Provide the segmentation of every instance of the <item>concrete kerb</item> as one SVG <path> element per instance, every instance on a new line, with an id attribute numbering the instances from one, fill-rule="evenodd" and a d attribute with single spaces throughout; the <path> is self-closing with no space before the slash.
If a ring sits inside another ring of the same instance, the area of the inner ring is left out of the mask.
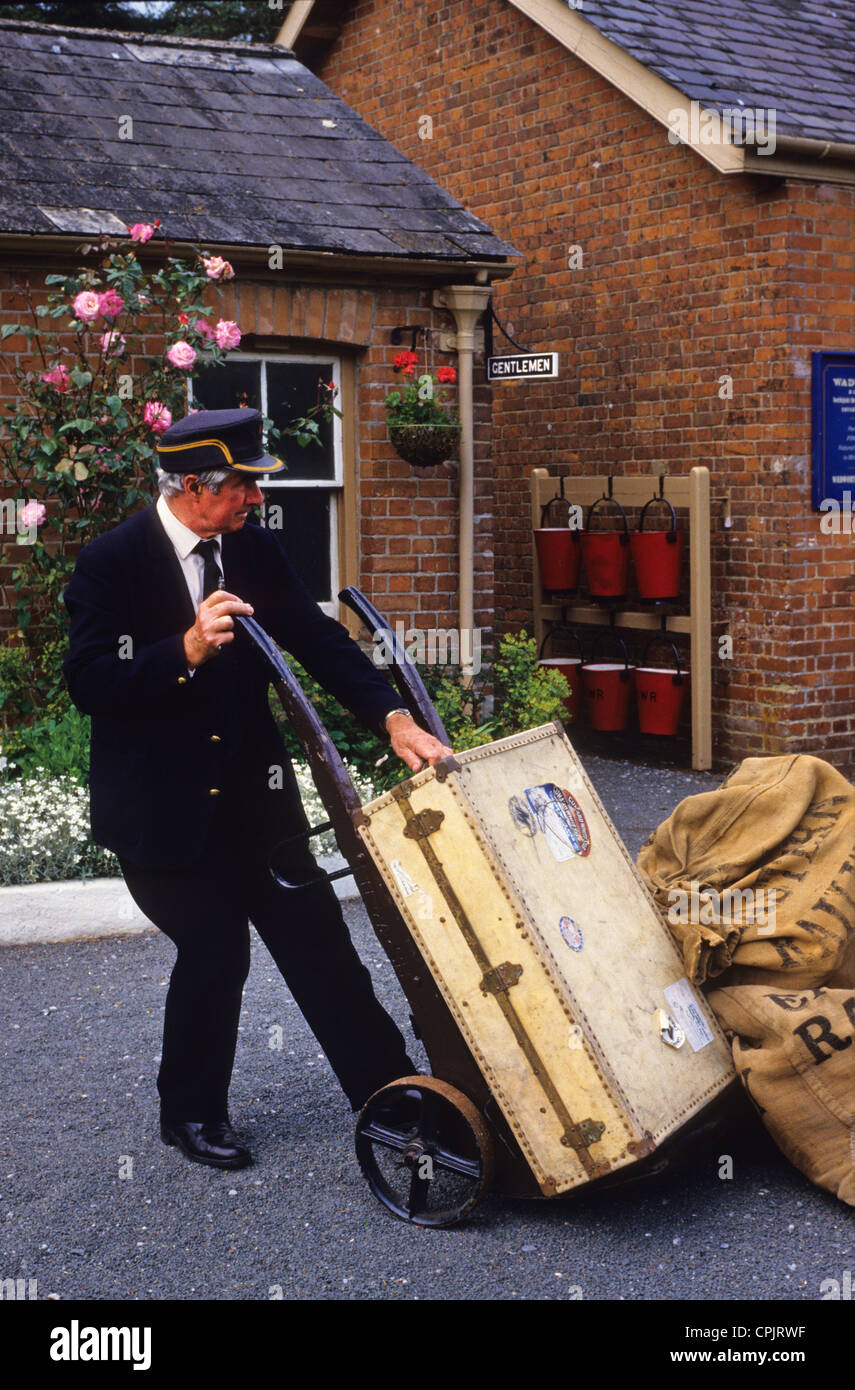
<path id="1" fill-rule="evenodd" d="M 153 924 L 140 912 L 121 878 L 96 878 L 84 882 L 74 880 L 15 886 L 0 887 L 0 946 L 35 945 L 96 938 L 134 936 L 154 930 Z M 358 897 L 353 878 L 344 878 L 332 884 L 340 900 Z M 328 872 L 345 866 L 344 858 L 337 855 L 318 858 L 318 865 Z"/>

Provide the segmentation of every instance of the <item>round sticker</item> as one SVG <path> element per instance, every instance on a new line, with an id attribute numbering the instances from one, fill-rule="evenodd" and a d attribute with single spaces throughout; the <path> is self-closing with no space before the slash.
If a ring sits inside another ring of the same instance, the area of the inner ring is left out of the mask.
<path id="1" fill-rule="evenodd" d="M 562 916 L 559 921 L 559 926 L 562 937 L 567 945 L 574 951 L 580 951 L 583 946 L 583 935 L 581 929 L 570 916 Z"/>

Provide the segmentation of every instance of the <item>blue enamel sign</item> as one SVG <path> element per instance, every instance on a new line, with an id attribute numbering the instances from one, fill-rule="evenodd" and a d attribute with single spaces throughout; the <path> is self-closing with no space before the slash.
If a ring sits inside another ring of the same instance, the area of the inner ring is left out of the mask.
<path id="1" fill-rule="evenodd" d="M 812 353 L 812 502 L 814 509 L 819 509 L 823 501 L 834 500 L 846 510 L 850 510 L 855 492 L 855 352 L 816 351 Z"/>

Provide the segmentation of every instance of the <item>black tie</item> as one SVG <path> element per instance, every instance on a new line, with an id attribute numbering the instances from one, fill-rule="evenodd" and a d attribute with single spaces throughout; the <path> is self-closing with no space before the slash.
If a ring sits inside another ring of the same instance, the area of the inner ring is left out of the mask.
<path id="1" fill-rule="evenodd" d="M 221 580 L 220 571 L 215 558 L 216 552 L 216 543 L 213 539 L 200 540 L 194 548 L 193 553 L 202 555 L 204 563 L 203 580 L 203 600 L 216 590 L 221 587 Z"/>

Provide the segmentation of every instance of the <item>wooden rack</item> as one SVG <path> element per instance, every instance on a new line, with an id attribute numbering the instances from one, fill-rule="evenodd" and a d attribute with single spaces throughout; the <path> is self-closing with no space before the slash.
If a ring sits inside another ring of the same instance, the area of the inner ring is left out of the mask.
<path id="1" fill-rule="evenodd" d="M 534 633 L 539 648 L 550 625 L 561 621 L 562 615 L 578 623 L 655 631 L 689 634 L 690 644 L 692 768 L 703 771 L 712 767 L 711 670 L 710 480 L 708 468 L 693 467 L 688 475 L 564 475 L 564 491 L 568 501 L 587 508 L 604 495 L 610 495 L 624 507 L 641 507 L 654 496 L 662 496 L 676 508 L 688 510 L 690 591 L 688 614 L 669 613 L 648 605 L 623 609 L 574 598 L 564 601 L 547 599 L 542 586 L 535 544 L 532 536 L 534 587 Z M 539 467 L 531 473 L 532 530 L 540 527 L 543 506 L 559 492 L 560 478 Z"/>

